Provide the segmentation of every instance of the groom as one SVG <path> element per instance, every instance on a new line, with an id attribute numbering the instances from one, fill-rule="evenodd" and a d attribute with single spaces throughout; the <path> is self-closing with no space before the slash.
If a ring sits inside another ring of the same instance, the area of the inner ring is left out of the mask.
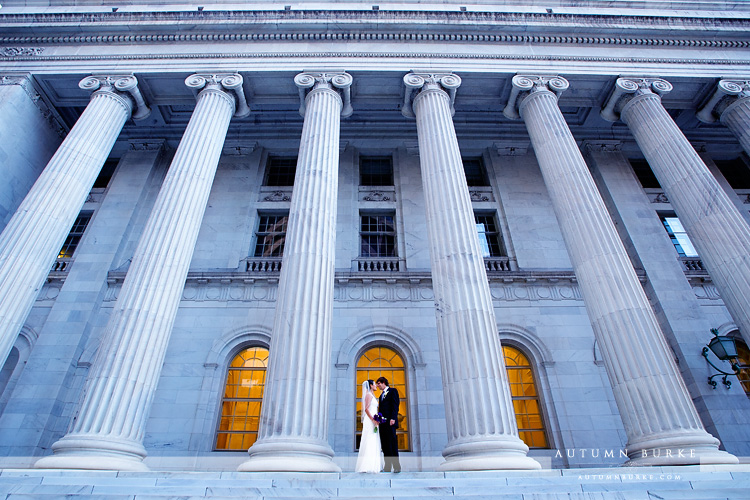
<path id="1" fill-rule="evenodd" d="M 386 420 L 379 424 L 381 447 L 385 458 L 384 472 L 390 472 L 392 468 L 394 473 L 401 473 L 401 466 L 399 461 L 397 437 L 399 402 L 399 397 L 397 389 L 388 387 L 388 380 L 384 377 L 379 377 L 376 382 L 377 387 L 382 391 L 379 400 L 379 406 L 378 410 Z"/>

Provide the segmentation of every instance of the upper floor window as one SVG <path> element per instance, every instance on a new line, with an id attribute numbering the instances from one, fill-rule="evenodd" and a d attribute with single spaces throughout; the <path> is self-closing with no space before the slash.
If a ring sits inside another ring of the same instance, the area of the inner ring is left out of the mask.
<path id="1" fill-rule="evenodd" d="M 277 214 L 273 215 L 265 214 L 260 214 L 258 230 L 256 233 L 256 243 L 253 257 L 282 257 L 284 248 L 288 221 L 288 214 Z"/>
<path id="2" fill-rule="evenodd" d="M 661 187 L 648 162 L 644 159 L 630 159 L 629 161 L 635 174 L 643 188 L 661 188 Z"/>
<path id="3" fill-rule="evenodd" d="M 71 258 L 73 255 L 92 217 L 93 212 L 87 211 L 80 212 L 73 225 L 64 243 L 57 256 L 58 259 Z"/>
<path id="4" fill-rule="evenodd" d="M 750 189 L 750 169 L 746 163 L 739 157 L 732 160 L 715 160 L 714 162 L 722 174 L 733 189 Z"/>
<path id="5" fill-rule="evenodd" d="M 403 359 L 396 351 L 384 346 L 375 346 L 364 352 L 357 363 L 355 382 L 356 419 L 355 446 L 358 450 L 361 438 L 362 428 L 361 411 L 361 385 L 366 380 L 376 380 L 381 376 L 386 378 L 389 382 L 389 387 L 395 388 L 398 392 L 400 402 L 398 416 L 397 443 L 399 451 L 409 451 L 409 432 L 408 405 L 409 397 L 406 382 L 406 369 Z"/>
<path id="6" fill-rule="evenodd" d="M 494 214 L 487 214 L 475 213 L 475 221 L 483 256 L 485 258 L 505 256 L 505 252 L 500 231 L 495 219 Z"/>
<path id="7" fill-rule="evenodd" d="M 361 156 L 359 164 L 360 174 L 360 185 L 365 186 L 391 186 L 394 184 L 393 179 L 393 165 L 391 157 L 373 157 Z"/>
<path id="8" fill-rule="evenodd" d="M 258 432 L 269 352 L 265 347 L 251 347 L 243 350 L 234 357 L 228 368 L 224 394 L 222 399 L 220 420 L 218 425 L 215 449 L 245 451 L 256 441 Z"/>
<path id="9" fill-rule="evenodd" d="M 396 244 L 396 239 L 395 218 L 393 214 L 361 214 L 360 234 L 361 240 L 361 257 L 397 257 Z"/>
<path id="10" fill-rule="evenodd" d="M 285 157 L 269 156 L 267 160 L 265 182 L 265 186 L 293 186 L 296 171 L 297 157 Z"/>
<path id="11" fill-rule="evenodd" d="M 678 218 L 673 216 L 662 216 L 661 219 L 666 230 L 679 255 L 683 257 L 698 257 L 698 254 L 687 234 L 687 233 Z"/>
<path id="12" fill-rule="evenodd" d="M 107 160 L 104 164 L 97 178 L 94 183 L 93 188 L 96 189 L 102 189 L 107 187 L 110 181 L 119 162 L 119 160 Z"/>
<path id="13" fill-rule="evenodd" d="M 489 182 L 484 163 L 481 157 L 474 157 L 470 158 L 462 158 L 463 165 L 468 187 L 484 187 L 489 186 Z"/>
<path id="14" fill-rule="evenodd" d="M 511 346 L 504 345 L 503 350 L 510 386 L 511 396 L 517 423 L 520 439 L 530 448 L 549 448 L 544 420 L 542 414 L 540 400 L 531 364 L 527 356 L 520 350 Z"/>

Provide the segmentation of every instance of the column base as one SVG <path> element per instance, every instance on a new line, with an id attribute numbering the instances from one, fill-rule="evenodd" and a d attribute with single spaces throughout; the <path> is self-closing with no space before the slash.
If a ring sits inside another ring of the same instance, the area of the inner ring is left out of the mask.
<path id="1" fill-rule="evenodd" d="M 150 471 L 143 461 L 147 454 L 144 447 L 139 443 L 118 438 L 112 438 L 96 435 L 75 434 L 66 436 L 52 445 L 54 454 L 38 460 L 33 466 L 38 469 L 74 469 L 97 470 L 139 471 Z"/>
<path id="2" fill-rule="evenodd" d="M 301 439 L 275 439 L 271 438 L 257 442 L 248 450 L 250 458 L 239 466 L 237 470 L 241 472 L 341 472 L 340 468 L 332 461 L 334 455 L 333 451 L 327 443 L 316 441 L 308 441 Z"/>
<path id="3" fill-rule="evenodd" d="M 718 449 L 720 441 L 706 432 L 692 433 L 684 435 L 657 437 L 628 446 L 628 455 L 630 459 L 623 466 L 648 466 L 681 465 L 738 464 L 739 460 L 733 455 Z"/>
<path id="4" fill-rule="evenodd" d="M 475 438 L 470 441 L 457 442 L 446 447 L 443 452 L 445 460 L 436 470 L 440 471 L 506 470 L 536 470 L 541 469 L 541 465 L 535 460 L 527 456 L 528 448 L 520 439 L 514 436 L 486 436 Z"/>

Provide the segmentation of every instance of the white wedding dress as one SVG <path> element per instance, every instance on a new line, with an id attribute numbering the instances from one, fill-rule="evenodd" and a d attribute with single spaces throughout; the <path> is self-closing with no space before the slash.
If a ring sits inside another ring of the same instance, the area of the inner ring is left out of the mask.
<path id="1" fill-rule="evenodd" d="M 382 470 L 384 463 L 381 456 L 381 446 L 379 433 L 375 431 L 375 426 L 372 421 L 368 418 L 363 407 L 363 426 L 362 435 L 357 462 L 355 468 L 355 472 L 378 473 Z M 378 400 L 372 395 L 369 406 L 370 414 L 374 416 L 378 410 Z"/>

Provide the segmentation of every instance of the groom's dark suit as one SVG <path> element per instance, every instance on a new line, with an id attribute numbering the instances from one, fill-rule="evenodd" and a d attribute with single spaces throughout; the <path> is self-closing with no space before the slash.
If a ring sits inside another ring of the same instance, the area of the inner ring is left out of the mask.
<path id="1" fill-rule="evenodd" d="M 397 389 L 388 387 L 380 397 L 378 411 L 385 417 L 386 422 L 380 424 L 379 429 L 382 450 L 384 455 L 384 472 L 390 472 L 392 468 L 394 472 L 400 472 L 401 468 L 399 460 L 398 451 L 397 435 L 396 430 L 398 427 L 399 395 Z M 395 425 L 390 425 L 391 420 L 395 421 Z"/>

